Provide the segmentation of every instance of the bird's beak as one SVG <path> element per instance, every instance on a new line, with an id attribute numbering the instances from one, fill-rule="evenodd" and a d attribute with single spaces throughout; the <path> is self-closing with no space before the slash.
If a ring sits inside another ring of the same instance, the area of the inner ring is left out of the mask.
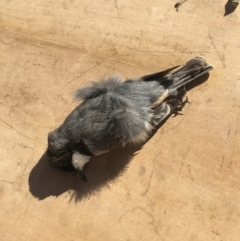
<path id="1" fill-rule="evenodd" d="M 79 177 L 82 181 L 87 182 L 86 176 L 85 175 L 83 171 L 84 170 L 77 170 L 76 172 L 78 179 Z"/>

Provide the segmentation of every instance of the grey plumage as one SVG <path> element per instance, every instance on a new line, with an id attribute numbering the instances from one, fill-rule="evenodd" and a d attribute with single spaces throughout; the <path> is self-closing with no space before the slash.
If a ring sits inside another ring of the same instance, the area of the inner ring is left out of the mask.
<path id="1" fill-rule="evenodd" d="M 150 75 L 144 76 L 136 80 L 129 80 L 123 81 L 117 76 L 110 77 L 109 79 L 97 82 L 93 82 L 91 86 L 78 89 L 75 93 L 75 98 L 83 102 L 70 113 L 61 126 L 48 134 L 48 146 L 47 153 L 50 157 L 51 163 L 63 169 L 73 165 L 77 172 L 78 176 L 85 180 L 83 170 L 84 164 L 88 161 L 87 157 L 107 152 L 115 148 L 129 144 L 140 144 L 147 140 L 153 128 L 174 111 L 182 103 L 182 98 L 179 98 L 179 93 L 184 91 L 184 86 L 196 78 L 213 69 L 202 57 L 197 57 L 189 61 L 175 72 L 169 73 L 172 69 Z"/>

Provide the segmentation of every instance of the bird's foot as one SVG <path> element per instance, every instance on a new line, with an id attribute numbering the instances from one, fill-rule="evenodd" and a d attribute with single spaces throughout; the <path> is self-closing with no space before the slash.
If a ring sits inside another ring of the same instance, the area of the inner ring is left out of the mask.
<path id="1" fill-rule="evenodd" d="M 174 117 L 178 115 L 182 115 L 184 114 L 180 113 L 186 104 L 188 103 L 190 104 L 189 100 L 188 102 L 188 98 L 186 95 L 186 99 L 184 101 L 181 99 L 175 99 L 178 101 L 174 108 L 173 109 L 172 113 L 174 114 Z"/>

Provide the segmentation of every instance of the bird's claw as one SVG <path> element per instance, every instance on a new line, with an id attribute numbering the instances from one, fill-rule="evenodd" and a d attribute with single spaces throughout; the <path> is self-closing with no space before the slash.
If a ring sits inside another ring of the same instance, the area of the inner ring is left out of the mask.
<path id="1" fill-rule="evenodd" d="M 182 111 L 182 110 L 187 103 L 189 103 L 190 105 L 190 103 L 187 96 L 186 95 L 186 99 L 183 101 L 178 99 L 179 101 L 178 105 L 176 105 L 176 106 L 172 113 L 174 114 L 174 117 L 178 115 L 184 115 L 182 113 L 178 113 L 181 111 Z"/>

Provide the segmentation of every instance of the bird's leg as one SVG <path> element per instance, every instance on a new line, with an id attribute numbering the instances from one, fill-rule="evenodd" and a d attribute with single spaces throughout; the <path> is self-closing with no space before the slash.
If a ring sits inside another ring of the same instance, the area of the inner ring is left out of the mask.
<path id="1" fill-rule="evenodd" d="M 181 104 L 178 109 L 180 112 L 182 109 L 187 103 L 191 103 L 188 101 L 188 97 L 186 95 L 187 92 L 185 87 L 183 87 L 180 89 L 179 90 L 177 97 L 181 102 Z M 184 97 L 186 97 L 186 98 L 183 102 Z"/>
<path id="2" fill-rule="evenodd" d="M 84 166 L 88 161 L 89 163 L 89 161 L 91 157 L 89 156 L 83 155 L 76 151 L 74 153 L 73 151 L 72 160 L 72 164 L 76 170 L 76 173 L 79 178 L 86 182 L 87 182 L 86 176 L 85 175 L 83 171 Z"/>
<path id="3" fill-rule="evenodd" d="M 181 102 L 182 101 L 184 97 L 185 97 L 187 92 L 185 87 L 181 87 L 178 91 L 177 96 L 177 100 L 178 98 Z"/>
<path id="4" fill-rule="evenodd" d="M 183 88 L 179 89 L 177 96 L 176 95 L 176 100 L 178 100 L 178 103 L 174 106 L 173 111 L 172 113 L 176 116 L 177 115 L 181 115 L 183 114 L 179 113 L 181 110 L 182 112 L 182 110 L 186 104 L 187 103 L 191 103 L 188 101 L 188 97 L 186 97 L 186 98 L 183 102 L 183 99 L 186 95 L 187 92 L 184 86 Z"/>
<path id="5" fill-rule="evenodd" d="M 172 98 L 172 99 L 166 101 L 165 103 L 169 106 L 170 106 L 171 110 L 170 114 L 171 113 L 172 113 L 176 115 L 176 114 L 180 114 L 178 112 L 179 106 L 181 106 L 181 102 L 180 100 L 176 98 Z"/>

